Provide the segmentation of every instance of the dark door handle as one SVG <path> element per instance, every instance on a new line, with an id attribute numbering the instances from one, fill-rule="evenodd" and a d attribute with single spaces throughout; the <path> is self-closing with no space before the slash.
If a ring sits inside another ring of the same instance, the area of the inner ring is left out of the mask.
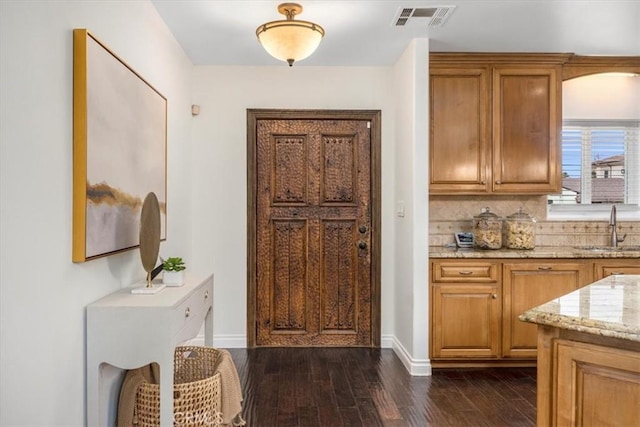
<path id="1" fill-rule="evenodd" d="M 367 248 L 367 244 L 363 241 L 361 241 L 360 243 L 359 241 L 358 247 L 361 249 L 365 249 Z"/>

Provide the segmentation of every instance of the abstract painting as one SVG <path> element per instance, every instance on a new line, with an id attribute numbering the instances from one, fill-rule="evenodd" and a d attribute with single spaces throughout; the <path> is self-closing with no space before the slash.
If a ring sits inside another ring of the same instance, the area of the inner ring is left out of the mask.
<path id="1" fill-rule="evenodd" d="M 73 157 L 73 236 L 72 261 L 81 262 L 138 247 L 139 243 L 140 217 L 143 201 L 148 192 L 154 192 L 159 200 L 161 215 L 161 240 L 166 239 L 166 153 L 167 99 L 85 29 L 74 29 Z"/>

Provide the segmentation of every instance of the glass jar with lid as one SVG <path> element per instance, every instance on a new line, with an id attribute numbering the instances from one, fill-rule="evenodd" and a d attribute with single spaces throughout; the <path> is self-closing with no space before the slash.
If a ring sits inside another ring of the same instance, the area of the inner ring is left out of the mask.
<path id="1" fill-rule="evenodd" d="M 535 245 L 535 218 L 522 211 L 521 207 L 516 212 L 506 217 L 505 224 L 505 233 L 506 247 L 510 249 L 534 249 Z"/>
<path id="2" fill-rule="evenodd" d="M 479 215 L 473 217 L 473 227 L 475 247 L 482 249 L 500 249 L 502 246 L 502 226 L 503 222 L 501 218 L 495 214 L 494 215 L 487 206 Z"/>

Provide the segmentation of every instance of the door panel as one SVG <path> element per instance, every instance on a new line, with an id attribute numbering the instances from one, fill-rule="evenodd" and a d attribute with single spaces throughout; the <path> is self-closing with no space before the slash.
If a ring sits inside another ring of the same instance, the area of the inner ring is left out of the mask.
<path id="1" fill-rule="evenodd" d="M 355 221 L 345 220 L 324 220 L 322 226 L 323 231 L 321 240 L 322 252 L 321 269 L 322 273 L 321 280 L 323 287 L 321 291 L 322 316 L 321 329 L 323 333 L 340 331 L 345 332 L 355 333 L 357 321 L 356 314 L 358 293 L 355 285 L 357 281 L 357 254 L 355 249 L 356 241 L 356 233 Z"/>
<path id="2" fill-rule="evenodd" d="M 371 213 L 371 143 L 370 120 L 262 119 L 256 121 L 256 287 L 255 298 L 256 346 L 372 346 L 372 327 L 371 232 L 373 224 Z"/>
<path id="3" fill-rule="evenodd" d="M 272 167 L 272 179 L 273 183 L 272 204 L 277 205 L 285 204 L 288 205 L 293 203 L 307 205 L 307 150 L 308 142 L 304 136 L 273 135 L 271 141 L 273 157 L 271 161 Z"/>
<path id="4" fill-rule="evenodd" d="M 271 223 L 271 235 L 273 239 L 272 248 L 274 252 L 272 281 L 270 285 L 273 292 L 271 304 L 273 308 L 274 330 L 279 331 L 289 330 L 296 331 L 302 331 L 306 329 L 306 287 L 307 279 L 306 268 L 307 264 L 304 250 L 307 245 L 307 221 L 301 220 L 278 220 Z"/>
<path id="5" fill-rule="evenodd" d="M 357 154 L 355 151 L 357 147 L 356 135 L 340 136 L 331 136 L 323 135 L 321 148 L 322 152 L 322 185 L 321 192 L 322 196 L 321 201 L 322 205 L 337 203 L 354 205 L 356 201 L 355 196 L 357 185 L 356 181 L 357 175 L 357 169 L 356 164 Z"/>

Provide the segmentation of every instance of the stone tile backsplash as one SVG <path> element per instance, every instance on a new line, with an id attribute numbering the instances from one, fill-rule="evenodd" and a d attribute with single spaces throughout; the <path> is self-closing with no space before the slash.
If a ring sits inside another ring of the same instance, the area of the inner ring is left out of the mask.
<path id="1" fill-rule="evenodd" d="M 504 217 L 512 214 L 520 208 L 525 212 L 538 220 L 542 220 L 546 219 L 546 196 L 501 196 L 499 198 L 488 196 L 431 196 L 429 202 L 429 213 L 430 221 L 436 221 L 458 219 L 469 219 L 481 213 L 482 209 L 486 207 L 490 207 L 491 211 L 499 216 Z"/>
<path id="2" fill-rule="evenodd" d="M 538 221 L 535 226 L 535 243 L 537 247 L 546 246 L 609 245 L 610 228 L 607 221 L 597 222 L 575 221 Z M 429 244 L 433 246 L 441 246 L 455 242 L 453 233 L 457 231 L 472 231 L 472 219 L 451 221 L 441 220 L 431 220 L 429 226 Z M 618 236 L 627 235 L 622 245 L 640 245 L 640 222 L 626 221 L 618 223 Z"/>
<path id="3" fill-rule="evenodd" d="M 503 196 L 499 198 L 488 196 L 435 196 L 430 198 L 429 205 L 429 244 L 433 246 L 441 246 L 455 242 L 453 233 L 457 231 L 472 231 L 472 218 L 480 213 L 483 208 L 489 206 L 493 212 L 502 217 L 512 214 L 522 207 L 523 211 L 531 215 L 537 219 L 535 230 L 536 235 L 535 242 L 537 247 L 546 246 L 609 245 L 610 229 L 607 221 L 546 221 L 546 196 Z M 619 221 L 618 226 L 618 233 L 620 237 L 627 233 L 626 239 L 621 245 L 640 245 L 640 221 Z"/>

